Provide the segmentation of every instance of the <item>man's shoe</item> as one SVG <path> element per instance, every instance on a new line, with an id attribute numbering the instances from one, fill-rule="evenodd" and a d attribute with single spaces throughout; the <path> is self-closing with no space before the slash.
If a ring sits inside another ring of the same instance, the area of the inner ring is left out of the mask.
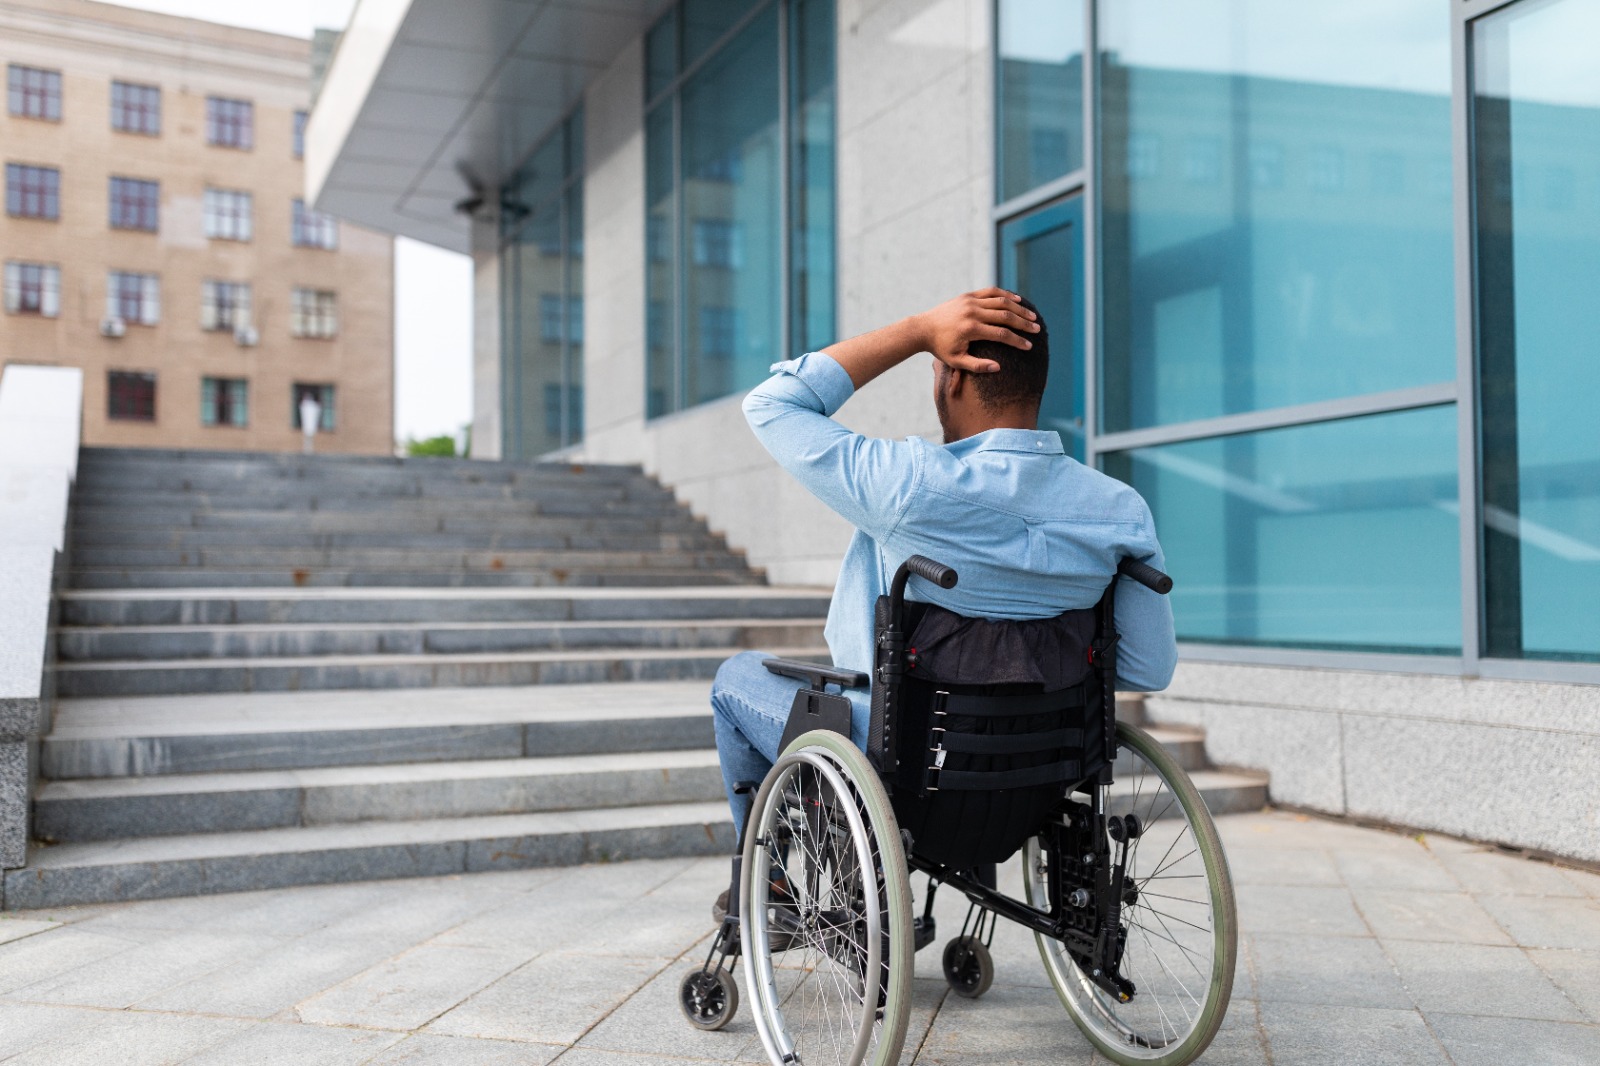
<path id="1" fill-rule="evenodd" d="M 712 909 L 713 924 L 719 926 L 726 920 L 730 898 L 730 889 L 724 889 L 714 902 Z"/>
<path id="2" fill-rule="evenodd" d="M 775 953 L 789 950 L 796 938 L 794 934 L 787 931 L 768 929 L 769 950 Z M 731 889 L 724 889 L 713 903 L 712 912 L 714 924 L 720 927 L 727 917 Z M 773 885 L 773 895 L 785 900 L 788 896 L 786 882 L 776 880 Z"/>

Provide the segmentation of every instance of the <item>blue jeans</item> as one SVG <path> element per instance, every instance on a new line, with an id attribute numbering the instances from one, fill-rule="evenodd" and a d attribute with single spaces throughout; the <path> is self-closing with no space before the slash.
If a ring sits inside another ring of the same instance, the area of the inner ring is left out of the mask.
<path id="1" fill-rule="evenodd" d="M 744 651 L 725 661 L 717 672 L 711 691 L 716 741 L 725 788 L 736 830 L 741 834 L 754 794 L 738 795 L 732 790 L 737 782 L 760 783 L 774 764 L 795 693 L 804 683 L 771 673 L 761 664 L 771 653 Z M 865 750 L 871 698 L 865 689 L 847 691 L 852 703 L 851 739 L 856 746 Z"/>

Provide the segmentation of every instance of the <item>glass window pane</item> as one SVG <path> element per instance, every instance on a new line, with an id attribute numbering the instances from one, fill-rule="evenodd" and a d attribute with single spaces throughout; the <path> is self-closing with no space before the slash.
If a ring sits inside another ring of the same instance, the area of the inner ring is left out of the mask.
<path id="1" fill-rule="evenodd" d="M 1600 306 L 1593 297 L 1600 266 L 1600 70 L 1593 43 L 1600 38 L 1600 6 L 1588 0 L 1548 0 L 1513 5 L 1474 23 L 1474 115 L 1478 347 L 1480 364 L 1486 655 L 1600 661 L 1600 435 L 1593 405 L 1600 394 Z"/>
<path id="2" fill-rule="evenodd" d="M 521 412 L 521 431 L 515 458 L 531 458 L 562 447 L 560 419 L 553 421 L 545 417 L 547 389 L 561 390 L 562 378 L 562 305 L 564 290 L 564 260 L 561 254 L 561 200 L 555 200 L 536 210 L 519 232 L 515 246 L 518 253 L 518 284 L 520 288 L 517 355 L 517 402 Z"/>
<path id="3" fill-rule="evenodd" d="M 1001 285 L 1030 299 L 1039 309 L 1047 330 L 1050 365 L 1047 385 L 1040 412 L 1040 427 L 1058 431 L 1068 454 L 1082 461 L 1085 453 L 1083 329 L 1080 317 L 1083 304 L 1083 245 L 1081 200 L 1076 197 L 1054 203 L 1001 225 Z"/>
<path id="4" fill-rule="evenodd" d="M 1083 166 L 1082 106 L 1084 10 L 1082 0 L 997 0 L 997 86 L 998 116 L 996 200 L 1005 201 Z"/>
<path id="5" fill-rule="evenodd" d="M 1107 457 L 1106 470 L 1140 490 L 1152 508 L 1175 587 L 1171 595 L 1180 639 L 1203 642 L 1457 654 L 1461 643 L 1456 409 L 1446 406 L 1148 448 Z"/>
<path id="6" fill-rule="evenodd" d="M 583 440 L 583 393 L 584 371 L 583 290 L 584 245 L 583 240 L 583 187 L 580 181 L 569 190 L 567 206 L 568 244 L 568 296 L 566 308 L 566 391 L 564 445 L 570 445 Z"/>
<path id="7" fill-rule="evenodd" d="M 681 94 L 683 173 L 682 209 L 688 233 L 729 234 L 729 242 L 708 247 L 727 250 L 727 255 L 696 256 L 683 265 L 684 403 L 693 405 L 751 387 L 764 379 L 783 347 L 779 310 L 782 273 L 779 250 L 782 219 L 779 172 L 784 157 L 778 136 L 780 98 L 777 76 L 777 9 L 771 6 L 687 82 Z M 710 333 L 701 329 L 716 322 Z"/>
<path id="8" fill-rule="evenodd" d="M 835 93 L 833 0 L 793 0 L 790 6 L 790 59 L 791 201 L 790 205 L 791 277 L 791 330 L 788 355 L 824 347 L 835 340 L 834 158 Z"/>
<path id="9" fill-rule="evenodd" d="M 1284 3 L 1280 0 L 1103 0 L 1101 84 L 1103 427 L 1118 431 L 1452 380 L 1454 375 L 1449 12 L 1438 0 L 1404 0 L 1356 5 Z"/>
<path id="10" fill-rule="evenodd" d="M 675 235 L 676 211 L 672 108 L 665 104 L 650 113 L 646 122 L 647 286 L 647 417 L 654 417 L 678 409 L 674 370 L 676 342 L 675 311 Z"/>
<path id="11" fill-rule="evenodd" d="M 759 0 L 683 0 L 681 7 L 683 22 L 683 63 L 690 66 L 742 18 Z"/>
<path id="12" fill-rule="evenodd" d="M 678 74 L 677 10 L 675 6 L 667 12 L 647 34 L 645 49 L 646 73 L 646 101 L 652 99 L 669 85 Z"/>

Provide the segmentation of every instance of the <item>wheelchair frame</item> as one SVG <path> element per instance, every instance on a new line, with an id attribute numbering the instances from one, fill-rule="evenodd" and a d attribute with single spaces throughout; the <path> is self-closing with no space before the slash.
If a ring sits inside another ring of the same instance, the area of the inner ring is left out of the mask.
<path id="1" fill-rule="evenodd" d="M 930 878 L 921 916 L 913 919 L 913 953 L 935 940 L 934 900 L 939 885 L 949 884 L 970 902 L 962 932 L 946 949 L 943 969 L 954 990 L 969 997 L 983 994 L 994 974 L 987 950 L 1000 916 L 1062 945 L 1082 976 L 1119 1003 L 1129 1003 L 1139 990 L 1121 971 L 1128 931 L 1122 920 L 1123 906 L 1134 906 L 1141 892 L 1128 876 L 1129 849 L 1147 829 L 1135 814 L 1113 814 L 1106 807 L 1119 747 L 1115 686 L 1118 634 L 1115 627 L 1116 578 L 1096 604 L 1096 629 L 1087 656 L 1099 684 L 1099 725 L 1104 731 L 1104 760 L 1095 771 L 1063 785 L 1060 806 L 1034 833 L 1046 853 L 1047 911 L 1006 895 L 996 888 L 993 866 L 959 870 L 918 856 L 904 840 L 906 865 Z M 897 571 L 888 596 L 880 598 L 866 758 L 885 788 L 892 788 L 900 769 L 896 733 L 903 679 L 911 667 L 905 623 L 905 587 L 913 574 L 948 589 L 957 583 L 956 571 L 922 556 L 912 556 Z M 740 856 L 735 855 L 729 912 L 713 941 L 704 966 L 684 979 L 684 1013 L 701 1028 L 720 1028 L 737 1006 L 738 992 L 725 965 L 739 950 Z M 809 663 L 774 659 L 765 663 L 770 671 L 808 683 L 796 698 L 797 713 L 803 698 L 845 699 L 827 693 L 827 685 L 856 689 L 868 681 L 865 675 Z M 1163 595 L 1173 586 L 1170 577 L 1137 560 L 1123 559 L 1117 572 Z M 939 791 L 944 729 L 930 728 L 929 764 L 923 777 L 925 791 Z M 727 1007 L 719 1018 L 694 1018 L 689 995 L 697 980 L 703 1002 Z M 1226 1008 L 1234 955 L 1231 944 L 1223 961 L 1226 969 L 1216 1025 Z M 1211 1041 L 1209 1032 L 1183 1061 L 1191 1061 Z M 740 783 L 737 792 L 754 791 L 755 783 Z M 1231 922 L 1231 885 L 1225 890 Z M 1071 798 L 1086 792 L 1088 803 Z M 741 825 L 741 843 L 750 828 Z M 944 714 L 941 701 L 932 713 Z"/>

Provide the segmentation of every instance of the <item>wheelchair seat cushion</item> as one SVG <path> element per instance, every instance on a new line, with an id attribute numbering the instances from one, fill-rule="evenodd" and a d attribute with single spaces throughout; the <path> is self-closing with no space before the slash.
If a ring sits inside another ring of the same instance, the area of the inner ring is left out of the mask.
<path id="1" fill-rule="evenodd" d="M 933 605 L 907 603 L 908 648 L 916 649 L 914 663 L 904 679 L 896 732 L 900 767 L 891 797 L 898 821 L 912 836 L 912 850 L 924 859 L 959 869 L 1007 859 L 1029 839 L 1060 802 L 1072 781 L 998 789 L 924 789 L 930 759 L 929 728 L 935 692 L 966 696 L 1007 696 L 1059 692 L 1062 706 L 1040 713 L 964 715 L 952 709 L 941 721 L 948 733 L 967 742 L 949 747 L 943 769 L 958 775 L 1042 768 L 1068 760 L 1077 764 L 1076 781 L 1096 773 L 1105 760 L 1097 677 L 1086 656 L 1096 629 L 1093 609 L 1073 611 L 1048 619 L 1012 621 L 965 618 Z M 1026 734 L 1066 742 L 1037 750 L 1007 751 L 1013 746 L 997 738 Z M 1001 754 L 980 753 L 984 749 L 1003 749 Z"/>

